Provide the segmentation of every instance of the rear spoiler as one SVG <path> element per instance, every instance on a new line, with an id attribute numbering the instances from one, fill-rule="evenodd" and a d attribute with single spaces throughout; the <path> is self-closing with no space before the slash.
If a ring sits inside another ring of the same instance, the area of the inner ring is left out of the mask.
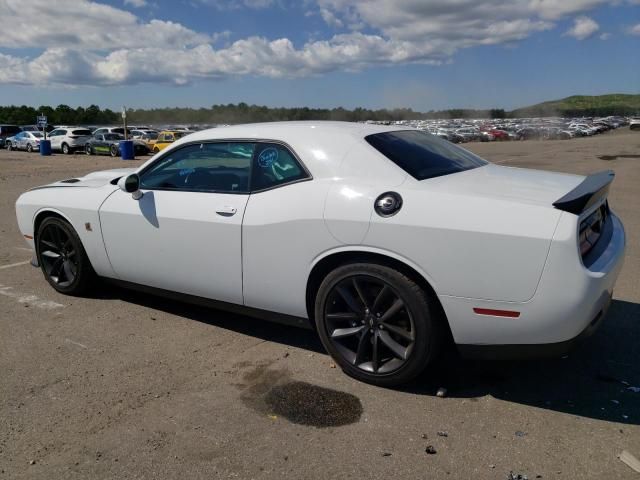
<path id="1" fill-rule="evenodd" d="M 603 197 L 607 195 L 610 185 L 614 179 L 615 173 L 611 170 L 607 170 L 587 176 L 579 185 L 561 198 L 552 204 L 557 209 L 578 215 L 596 203 Z"/>

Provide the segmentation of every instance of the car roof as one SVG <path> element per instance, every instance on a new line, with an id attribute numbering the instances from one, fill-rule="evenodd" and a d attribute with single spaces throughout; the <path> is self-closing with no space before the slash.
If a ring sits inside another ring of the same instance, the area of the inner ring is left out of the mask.
<path id="1" fill-rule="evenodd" d="M 245 124 L 213 128 L 193 133 L 189 137 L 190 141 L 223 138 L 248 138 L 280 140 L 285 142 L 290 139 L 302 136 L 311 137 L 321 134 L 330 134 L 342 137 L 347 136 L 360 139 L 371 134 L 402 130 L 411 130 L 411 127 L 392 125 L 382 125 L 350 122 L 328 121 L 288 121 L 286 122 L 272 122 Z"/>
<path id="2" fill-rule="evenodd" d="M 270 122 L 238 125 L 214 128 L 191 133 L 174 142 L 168 151 L 193 142 L 223 140 L 262 140 L 279 142 L 287 145 L 298 155 L 314 177 L 332 177 L 348 173 L 341 166 L 348 153 L 353 168 L 362 161 L 369 162 L 360 168 L 374 167 L 370 162 L 374 158 L 385 158 L 363 140 L 366 136 L 378 133 L 416 129 L 403 125 L 383 125 L 347 122 L 323 121 L 296 121 L 294 122 Z M 385 174 L 380 174 L 378 169 L 371 168 L 371 173 L 377 171 L 380 178 L 400 172 L 403 176 L 407 175 L 386 159 L 383 160 Z M 354 159 L 359 156 L 361 160 Z"/>

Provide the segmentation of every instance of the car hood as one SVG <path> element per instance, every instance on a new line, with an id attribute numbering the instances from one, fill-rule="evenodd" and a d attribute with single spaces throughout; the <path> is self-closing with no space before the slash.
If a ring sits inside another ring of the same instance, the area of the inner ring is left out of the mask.
<path id="1" fill-rule="evenodd" d="M 444 192 L 472 196 L 477 196 L 552 207 L 554 202 L 579 185 L 585 177 L 577 175 L 521 168 L 509 167 L 489 164 L 485 166 L 458 173 L 421 181 L 419 182 L 423 187 L 435 190 L 440 189 Z"/>
<path id="2" fill-rule="evenodd" d="M 120 169 L 115 169 L 93 172 L 81 177 L 77 177 L 63 180 L 39 187 L 34 189 L 61 187 L 91 187 L 95 188 L 103 186 L 109 183 L 113 180 L 136 171 L 136 168 L 122 168 Z"/>

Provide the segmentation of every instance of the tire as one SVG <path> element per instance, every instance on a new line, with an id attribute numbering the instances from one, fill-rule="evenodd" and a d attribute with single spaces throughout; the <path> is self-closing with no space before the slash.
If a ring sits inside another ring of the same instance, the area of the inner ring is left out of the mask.
<path id="1" fill-rule="evenodd" d="M 6 142 L 6 145 L 5 146 L 8 151 L 12 151 L 13 150 L 13 146 L 12 146 L 11 142 Z"/>
<path id="2" fill-rule="evenodd" d="M 69 147 L 66 143 L 62 143 L 61 148 L 62 153 L 66 155 L 71 153 L 71 149 Z"/>
<path id="3" fill-rule="evenodd" d="M 86 145 L 85 148 L 85 153 L 88 155 L 93 155 L 94 153 L 92 148 L 91 145 Z"/>
<path id="4" fill-rule="evenodd" d="M 119 152 L 118 153 L 118 148 L 116 145 L 112 145 L 110 149 L 110 155 L 113 157 L 117 157 Z"/>
<path id="5" fill-rule="evenodd" d="M 36 241 L 36 249 L 38 261 L 45 278 L 55 290 L 66 295 L 79 296 L 89 291 L 95 281 L 96 275 L 85 252 L 81 241 L 73 227 L 67 222 L 57 217 L 49 217 L 42 222 L 38 229 Z"/>
<path id="6" fill-rule="evenodd" d="M 26 149 L 28 153 L 32 153 L 33 152 L 33 148 L 31 144 L 28 144 Z"/>
<path id="7" fill-rule="evenodd" d="M 153 153 L 155 154 L 159 152 L 160 151 L 158 147 L 154 147 L 153 149 Z"/>
<path id="8" fill-rule="evenodd" d="M 400 272 L 389 267 L 377 264 L 357 263 L 338 267 L 327 275 L 319 287 L 315 302 L 315 323 L 322 342 L 330 355 L 346 374 L 364 382 L 386 387 L 394 386 L 408 382 L 420 374 L 437 356 L 442 343 L 442 321 L 437 317 L 439 310 L 433 298 L 411 279 Z"/>

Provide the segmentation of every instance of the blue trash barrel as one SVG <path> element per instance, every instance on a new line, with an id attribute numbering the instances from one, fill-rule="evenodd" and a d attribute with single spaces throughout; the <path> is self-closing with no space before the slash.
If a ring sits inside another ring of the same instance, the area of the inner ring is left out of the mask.
<path id="1" fill-rule="evenodd" d="M 134 148 L 132 140 L 123 140 L 119 142 L 120 147 L 120 151 L 122 160 L 134 160 Z"/>
<path id="2" fill-rule="evenodd" d="M 50 156 L 51 154 L 51 144 L 50 140 L 41 140 L 40 142 L 40 146 L 39 148 L 41 157 L 42 156 Z"/>

